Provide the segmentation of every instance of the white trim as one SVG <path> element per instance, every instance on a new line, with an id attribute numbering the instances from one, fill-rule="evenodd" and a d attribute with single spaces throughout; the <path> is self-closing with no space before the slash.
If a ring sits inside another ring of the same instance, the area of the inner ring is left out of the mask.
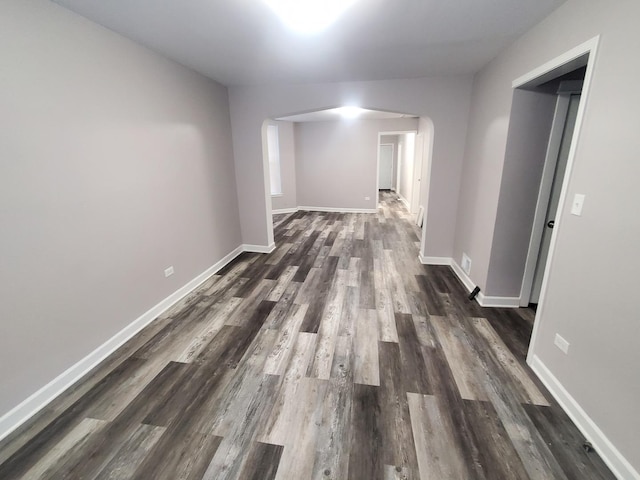
<path id="1" fill-rule="evenodd" d="M 486 296 L 480 291 L 476 297 L 478 302 L 482 307 L 505 308 L 520 308 L 520 297 L 506 297 Z"/>
<path id="2" fill-rule="evenodd" d="M 263 182 L 265 205 L 265 217 L 267 232 L 267 244 L 273 244 L 274 240 L 274 233 L 272 217 L 272 199 L 271 190 L 270 171 L 268 149 L 267 133 L 269 124 L 277 125 L 274 120 L 267 119 L 262 123 L 261 131 L 263 166 Z"/>
<path id="3" fill-rule="evenodd" d="M 534 355 L 527 360 L 532 369 L 588 441 L 592 444 L 599 455 L 617 478 L 622 479 L 630 479 L 640 480 L 640 474 L 628 461 L 606 436 L 572 396 L 546 366 L 538 356 Z"/>
<path id="4" fill-rule="evenodd" d="M 418 132 L 414 136 L 413 167 L 411 185 L 412 183 L 411 199 L 409 211 L 411 215 L 417 216 L 421 198 L 421 184 L 424 155 L 425 138 L 424 133 Z M 417 148 L 419 144 L 421 148 Z"/>
<path id="5" fill-rule="evenodd" d="M 262 253 L 267 254 L 272 253 L 275 249 L 275 243 L 271 243 L 269 246 L 259 245 L 243 244 L 241 247 L 243 252 Z"/>
<path id="6" fill-rule="evenodd" d="M 409 129 L 411 130 L 393 131 L 379 131 L 379 135 L 399 135 L 409 133 L 416 133 L 417 135 L 418 130 L 414 129 Z M 419 118 L 420 117 L 415 117 L 415 119 Z"/>
<path id="7" fill-rule="evenodd" d="M 520 297 L 505 297 L 485 296 L 483 292 L 479 292 L 475 298 L 478 304 L 483 307 L 508 308 L 519 308 Z M 465 273 L 455 260 L 452 259 L 451 266 L 454 272 L 469 292 L 473 291 L 476 286 L 469 276 Z"/>
<path id="8" fill-rule="evenodd" d="M 559 233 L 562 229 L 562 213 L 568 194 L 568 186 L 571 180 L 577 145 L 580 139 L 584 115 L 589 96 L 594 67 L 596 61 L 599 42 L 599 36 L 596 36 L 578 47 L 546 64 L 546 68 L 550 71 L 552 67 L 559 68 L 568 58 L 583 55 L 588 53 L 589 57 L 584 79 L 584 84 L 570 148 L 557 211 L 555 217 L 557 221 L 552 233 L 550 245 L 542 282 L 540 295 L 532 332 L 527 358 L 534 355 L 540 324 L 544 320 L 545 303 L 549 273 L 551 271 L 556 244 Z"/>
<path id="9" fill-rule="evenodd" d="M 433 121 L 428 117 L 419 117 L 419 132 L 421 125 L 421 121 L 424 128 L 425 140 L 428 141 L 428 151 L 423 153 L 423 178 L 427 178 L 427 182 L 421 182 L 421 194 L 424 210 L 424 215 L 421 230 L 421 238 L 420 253 L 426 253 L 428 220 L 429 198 L 431 188 L 432 174 L 431 176 L 434 139 L 434 128 Z"/>
<path id="10" fill-rule="evenodd" d="M 589 40 L 564 53 L 516 79 L 512 83 L 512 88 L 518 88 L 537 80 L 538 78 L 542 82 L 546 81 L 546 75 L 563 66 L 572 62 L 577 59 L 587 54 L 593 53 L 596 49 L 599 41 L 599 35 Z M 570 70 L 576 69 L 569 66 Z"/>
<path id="11" fill-rule="evenodd" d="M 271 196 L 273 198 L 282 197 L 285 195 L 282 193 L 272 193 Z"/>
<path id="12" fill-rule="evenodd" d="M 147 311 L 96 349 L 41 388 L 1 417 L 0 418 L 0 440 L 2 440 L 79 380 L 160 315 L 171 307 L 242 253 L 243 249 L 240 245 L 213 265 Z"/>
<path id="13" fill-rule="evenodd" d="M 442 265 L 451 266 L 453 261 L 452 257 L 430 257 L 419 254 L 419 259 L 422 264 L 429 265 Z"/>
<path id="14" fill-rule="evenodd" d="M 304 206 L 300 206 L 296 207 L 274 210 L 272 210 L 272 214 L 295 213 L 299 211 L 319 212 L 340 213 L 378 213 L 378 209 L 362 209 L 358 208 L 336 207 L 326 207 Z M 254 247 L 249 245 L 248 247 Z"/>
<path id="15" fill-rule="evenodd" d="M 400 201 L 404 204 L 407 209 L 408 212 L 410 208 L 410 205 L 408 201 L 398 192 L 396 192 L 398 196 Z"/>
<path id="16" fill-rule="evenodd" d="M 348 208 L 342 207 L 325 207 L 303 206 L 299 206 L 298 210 L 304 211 L 319 212 L 344 213 L 378 213 L 377 209 Z"/>
<path id="17" fill-rule="evenodd" d="M 454 272 L 458 277 L 470 293 L 476 286 L 470 278 L 459 265 L 455 260 L 452 260 L 451 266 Z"/>
<path id="18" fill-rule="evenodd" d="M 297 207 L 291 207 L 293 208 L 276 209 L 272 209 L 272 215 L 281 214 L 291 213 L 295 213 L 299 211 L 299 208 Z"/>

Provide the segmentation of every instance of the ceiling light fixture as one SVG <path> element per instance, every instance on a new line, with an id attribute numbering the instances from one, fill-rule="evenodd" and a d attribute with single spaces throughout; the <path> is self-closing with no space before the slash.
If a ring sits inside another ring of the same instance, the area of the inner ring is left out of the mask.
<path id="1" fill-rule="evenodd" d="M 343 117 L 343 118 L 352 119 L 359 117 L 366 110 L 356 106 L 345 106 L 334 109 L 334 111 Z"/>
<path id="2" fill-rule="evenodd" d="M 317 33 L 327 28 L 330 24 L 334 23 L 343 12 L 353 4 L 357 0 L 265 0 L 268 5 L 273 9 L 287 26 L 293 30 L 300 33 L 310 34 Z"/>

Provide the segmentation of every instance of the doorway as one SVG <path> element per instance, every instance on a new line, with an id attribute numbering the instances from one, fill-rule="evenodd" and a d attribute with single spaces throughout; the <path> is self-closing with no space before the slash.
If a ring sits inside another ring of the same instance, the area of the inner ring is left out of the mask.
<path id="1" fill-rule="evenodd" d="M 540 300 L 544 276 L 547 265 L 553 232 L 556 224 L 571 146 L 574 135 L 580 105 L 582 88 L 586 69 L 582 67 L 570 72 L 539 87 L 542 91 L 552 89 L 557 97 L 538 195 L 520 295 L 520 306 L 532 306 L 535 310 Z"/>
<path id="2" fill-rule="evenodd" d="M 378 190 L 384 190 L 389 189 L 395 191 L 400 200 L 411 214 L 416 215 L 420 206 L 420 176 L 423 162 L 422 155 L 423 148 L 418 148 L 417 138 L 418 134 L 417 130 L 407 131 L 379 132 L 378 137 Z"/>
<path id="3" fill-rule="evenodd" d="M 572 137 L 574 132 L 581 95 L 577 94 L 560 95 L 558 99 L 557 118 L 553 120 L 561 125 L 560 132 L 559 151 L 548 152 L 548 166 L 553 172 L 547 210 L 544 216 L 542 230 L 542 237 L 534 272 L 529 304 L 538 305 L 544 272 L 549 252 L 552 231 L 555 225 L 555 217 L 558 209 L 561 191 L 566 169 Z M 555 139 L 551 138 L 550 145 L 556 144 Z M 552 131 L 552 136 L 556 132 Z"/>
<path id="4" fill-rule="evenodd" d="M 533 226 L 521 287 L 519 302 L 520 306 L 528 306 L 530 298 L 536 269 L 542 273 L 541 285 L 539 289 L 539 295 L 527 358 L 527 363 L 531 366 L 534 362 L 540 324 L 544 322 L 546 314 L 545 299 L 548 293 L 547 288 L 550 271 L 554 261 L 554 251 L 558 236 L 562 231 L 564 220 L 569 213 L 568 205 L 572 205 L 568 198 L 570 187 L 572 170 L 581 133 L 581 127 L 588 101 L 589 92 L 594 70 L 594 60 L 597 54 L 599 37 L 594 37 L 559 56 L 543 64 L 513 81 L 512 85 L 514 89 L 534 89 L 571 73 L 578 73 L 582 84 L 580 91 L 563 92 L 561 88 L 557 92 L 561 98 L 561 93 L 580 94 L 579 98 L 573 99 L 575 111 L 575 121 L 565 122 L 561 135 L 554 136 L 567 150 L 563 178 L 556 181 L 557 209 L 549 208 L 552 187 L 557 164 L 552 169 L 545 164 L 535 211 Z M 539 252 L 542 241 L 543 227 L 548 229 L 549 243 L 545 261 L 538 262 Z M 554 215 L 548 220 L 554 220 L 553 228 L 546 227 L 545 221 L 548 217 L 548 212 Z M 573 130 L 570 135 L 563 135 L 568 123 Z M 569 116 L 569 105 L 567 104 L 567 115 L 565 119 Z M 556 150 L 560 153 L 561 145 Z M 571 213 L 579 215 L 580 211 Z"/>

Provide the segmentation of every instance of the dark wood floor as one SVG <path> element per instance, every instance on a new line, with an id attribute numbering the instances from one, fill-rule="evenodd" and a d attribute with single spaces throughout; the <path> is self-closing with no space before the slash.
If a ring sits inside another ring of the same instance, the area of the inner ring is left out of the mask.
<path id="1" fill-rule="evenodd" d="M 418 261 L 418 233 L 401 204 L 391 193 L 383 193 L 379 214 L 298 213 L 274 219 L 277 249 L 270 255 L 244 254 L 134 338 L 67 393 L 0 445 L 0 478 L 103 479 L 492 479 L 613 479 L 596 452 L 585 453 L 579 432 L 529 370 L 524 360 L 534 317 L 530 310 L 483 309 L 469 300 L 449 267 L 422 266 Z"/>

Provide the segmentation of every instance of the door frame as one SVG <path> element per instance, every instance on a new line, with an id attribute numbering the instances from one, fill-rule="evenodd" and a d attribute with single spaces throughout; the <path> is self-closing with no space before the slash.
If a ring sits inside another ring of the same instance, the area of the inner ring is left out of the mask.
<path id="1" fill-rule="evenodd" d="M 381 144 L 381 137 L 385 135 L 400 135 L 409 133 L 413 133 L 417 135 L 418 131 L 416 130 L 405 130 L 401 131 L 379 131 L 377 139 L 377 155 L 376 178 L 375 193 L 377 198 L 376 205 L 380 203 L 378 194 L 379 190 L 379 182 L 380 160 L 380 151 L 379 147 Z M 398 157 L 396 168 L 399 173 L 400 167 L 400 159 L 398 154 Z M 396 192 L 397 192 L 399 185 L 396 185 Z M 401 151 L 398 149 L 398 153 Z"/>
<path id="2" fill-rule="evenodd" d="M 548 292 L 549 273 L 553 264 L 558 235 L 561 233 L 563 225 L 563 213 L 567 200 L 569 185 L 572 179 L 573 167 L 575 162 L 576 152 L 582 133 L 582 125 L 588 102 L 600 38 L 598 35 L 527 73 L 512 82 L 512 88 L 521 88 L 529 86 L 537 86 L 571 71 L 580 66 L 584 66 L 584 58 L 587 57 L 585 77 L 573 135 L 571 141 L 566 168 L 561 190 L 555 225 L 552 232 L 548 256 L 545 266 L 538 306 L 536 313 L 526 361 L 530 365 L 534 364 L 536 345 L 540 324 L 544 321 L 546 309 L 546 299 Z"/>
<path id="3" fill-rule="evenodd" d="M 409 209 L 409 213 L 417 219 L 419 212 L 421 192 L 421 181 L 423 165 L 424 143 L 424 134 L 418 131 L 415 136 L 414 141 L 414 162 L 412 184 L 412 190 Z"/>

